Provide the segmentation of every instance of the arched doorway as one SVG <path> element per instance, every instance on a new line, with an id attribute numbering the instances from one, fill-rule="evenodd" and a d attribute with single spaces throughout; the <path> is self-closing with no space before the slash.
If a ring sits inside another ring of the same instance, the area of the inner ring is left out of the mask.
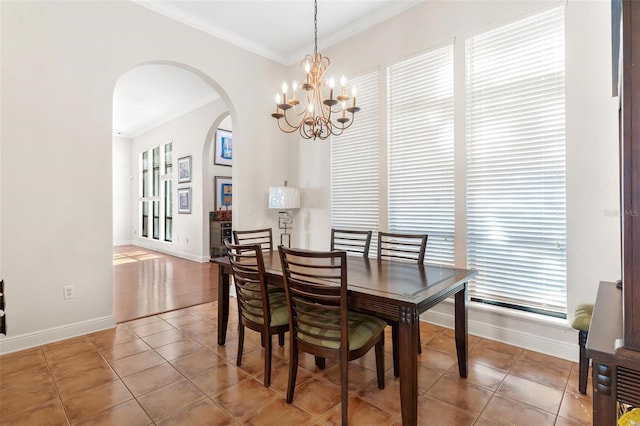
<path id="1" fill-rule="evenodd" d="M 215 298 L 215 292 L 182 278 L 187 274 L 202 277 L 207 271 L 209 236 L 208 217 L 213 205 L 213 173 L 220 173 L 210 168 L 214 146 L 212 134 L 226 116 L 231 127 L 230 109 L 223 91 L 207 76 L 182 64 L 168 63 L 153 63 L 140 65 L 122 74 L 114 89 L 113 185 L 114 249 L 114 310 L 118 322 L 180 308 Z M 195 285 L 190 298 L 188 285 Z"/>

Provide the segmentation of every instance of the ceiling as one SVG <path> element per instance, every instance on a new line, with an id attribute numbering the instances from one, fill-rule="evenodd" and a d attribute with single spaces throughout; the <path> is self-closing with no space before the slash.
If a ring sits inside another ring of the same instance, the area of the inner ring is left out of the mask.
<path id="1" fill-rule="evenodd" d="M 312 0 L 215 0 L 211 1 L 171 0 L 162 1 L 132 0 L 139 5 L 285 65 L 291 65 L 298 62 L 307 54 L 313 51 L 314 34 L 313 17 L 314 8 Z M 166 65 L 144 65 L 127 72 L 119 79 L 114 92 L 114 134 L 123 137 L 135 137 L 216 99 L 218 95 L 210 86 L 189 71 Z M 421 0 L 319 0 L 318 5 L 318 50 L 326 48 L 393 17 L 401 12 L 422 2 Z"/>

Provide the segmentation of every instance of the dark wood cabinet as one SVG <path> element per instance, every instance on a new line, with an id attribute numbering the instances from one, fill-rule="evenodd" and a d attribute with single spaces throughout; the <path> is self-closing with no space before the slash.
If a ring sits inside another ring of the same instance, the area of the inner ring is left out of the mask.
<path id="1" fill-rule="evenodd" d="M 622 257 L 623 263 L 622 280 L 623 284 L 624 346 L 629 349 L 640 351 L 640 126 L 640 4 L 636 1 L 623 1 L 622 44 L 623 48 L 622 77 L 621 149 L 621 199 L 623 212 L 622 217 Z"/>
<path id="2" fill-rule="evenodd" d="M 620 283 L 600 283 L 587 343 L 587 355 L 593 360 L 593 425 L 616 425 L 620 407 L 640 407 L 640 2 L 629 0 L 612 0 L 612 16 L 616 17 L 615 8 L 622 6 L 621 34 L 622 48 L 620 131 L 620 166 L 622 279 Z M 616 21 L 612 20 L 612 39 L 616 41 Z M 618 58 L 614 54 L 614 65 Z"/>

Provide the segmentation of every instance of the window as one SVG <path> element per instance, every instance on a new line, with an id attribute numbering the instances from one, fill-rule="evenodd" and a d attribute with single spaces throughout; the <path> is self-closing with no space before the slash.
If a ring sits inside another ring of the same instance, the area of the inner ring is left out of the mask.
<path id="1" fill-rule="evenodd" d="M 545 12 L 470 38 L 466 42 L 467 70 L 467 244 L 468 266 L 479 271 L 479 275 L 470 284 L 471 299 L 566 318 L 566 226 L 565 187 L 565 133 L 564 8 L 557 8 Z"/>
<path id="2" fill-rule="evenodd" d="M 379 186 L 378 93 L 378 71 L 352 79 L 351 84 L 357 87 L 358 103 L 364 107 L 356 116 L 356 123 L 342 135 L 331 139 L 331 224 L 335 228 L 358 230 L 371 230 L 375 232 L 379 229 Z"/>
<path id="3" fill-rule="evenodd" d="M 388 68 L 388 219 L 390 232 L 428 233 L 426 258 L 428 262 L 454 265 L 454 173 L 453 46 L 446 46 L 397 63 Z"/>
<path id="4" fill-rule="evenodd" d="M 139 191 L 140 197 L 140 233 L 142 237 L 172 242 L 172 142 L 160 147 L 155 147 L 140 154 L 140 187 Z"/>
<path id="5" fill-rule="evenodd" d="M 160 236 L 160 222 L 159 218 L 160 214 L 160 204 L 159 200 L 160 194 L 160 150 L 158 146 L 152 150 L 153 156 L 153 194 L 154 199 L 152 203 L 153 207 L 153 239 L 159 240 Z"/>
<path id="6" fill-rule="evenodd" d="M 165 150 L 164 157 L 165 160 L 164 165 L 165 165 L 164 172 L 167 178 L 164 182 L 164 222 L 165 236 L 164 240 L 168 242 L 172 242 L 172 215 L 173 211 L 172 204 L 172 180 L 171 178 L 173 170 L 172 165 L 172 142 L 164 145 Z"/>
<path id="7" fill-rule="evenodd" d="M 149 169 L 148 152 L 146 151 L 141 154 L 142 172 L 141 187 L 140 191 L 141 195 L 141 213 L 142 211 L 141 220 L 141 233 L 142 237 L 149 237 L 148 228 L 148 178 L 149 174 L 148 171 Z"/>

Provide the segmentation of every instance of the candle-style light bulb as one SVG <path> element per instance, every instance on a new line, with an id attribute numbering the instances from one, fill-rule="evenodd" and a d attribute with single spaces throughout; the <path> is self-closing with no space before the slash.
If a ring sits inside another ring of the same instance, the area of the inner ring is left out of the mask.
<path id="1" fill-rule="evenodd" d="M 356 107 L 356 95 L 357 91 L 355 86 L 353 87 L 352 88 L 352 92 L 353 102 L 352 106 L 355 107 Z"/>
<path id="2" fill-rule="evenodd" d="M 334 77 L 330 78 L 329 82 L 329 86 L 332 90 L 334 87 L 335 82 L 333 78 Z"/>
<path id="3" fill-rule="evenodd" d="M 294 80 L 292 84 L 292 89 L 295 95 L 295 93 L 298 87 L 298 85 L 297 81 Z"/>
<path id="4" fill-rule="evenodd" d="M 309 62 L 307 61 L 305 61 L 304 65 L 304 69 L 305 73 L 309 73 L 311 69 L 311 66 Z"/>
<path id="5" fill-rule="evenodd" d="M 340 81 L 341 87 L 341 95 L 344 96 L 345 96 L 346 84 L 346 78 L 343 76 L 342 76 Z"/>
<path id="6" fill-rule="evenodd" d="M 288 87 L 286 81 L 284 81 L 282 87 L 282 91 L 283 103 L 286 103 L 287 101 L 287 91 Z"/>
<path id="7" fill-rule="evenodd" d="M 276 104 L 280 104 L 281 102 L 281 98 L 280 94 L 276 94 L 275 97 Z"/>

